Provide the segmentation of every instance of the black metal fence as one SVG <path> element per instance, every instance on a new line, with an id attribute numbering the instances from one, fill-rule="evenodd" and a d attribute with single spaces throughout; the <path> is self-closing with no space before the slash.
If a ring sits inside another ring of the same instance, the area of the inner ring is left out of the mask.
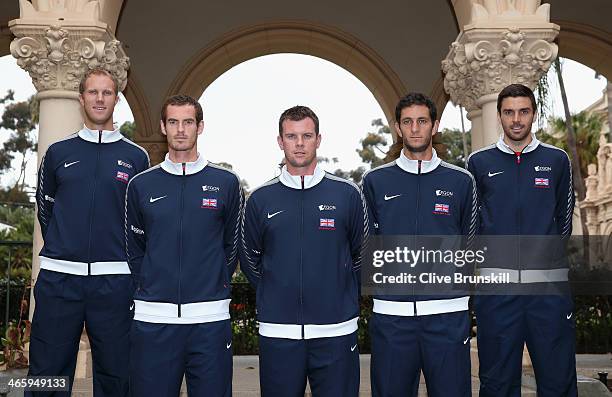
<path id="1" fill-rule="evenodd" d="M 32 256 L 32 243 L 27 241 L 0 241 L 0 307 L 4 309 L 4 314 L 0 318 L 0 335 L 4 335 L 9 322 L 18 322 L 23 296 L 29 303 L 30 264 L 29 260 Z M 605 353 L 612 352 L 612 296 L 576 296 L 575 301 L 576 331 L 577 353 Z M 258 354 L 258 336 L 256 319 L 255 290 L 239 275 L 232 284 L 232 302 L 230 306 L 232 321 L 234 353 L 238 355 Z M 360 353 L 370 353 L 370 342 L 368 325 L 372 310 L 372 300 L 368 297 L 362 297 L 358 334 Z M 28 312 L 26 307 L 24 311 L 26 318 Z"/>
<path id="2" fill-rule="evenodd" d="M 29 303 L 29 295 L 28 290 L 31 280 L 32 241 L 10 241 L 0 240 L 0 305 L 4 310 L 4 315 L 0 319 L 0 326 L 1 334 L 4 335 L 8 322 L 18 322 L 21 308 L 22 299 L 24 296 Z M 24 311 L 27 319 L 27 306 Z"/>

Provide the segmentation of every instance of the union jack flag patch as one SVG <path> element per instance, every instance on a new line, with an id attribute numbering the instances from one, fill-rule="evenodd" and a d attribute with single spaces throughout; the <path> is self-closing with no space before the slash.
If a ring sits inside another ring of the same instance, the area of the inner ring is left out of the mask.
<path id="1" fill-rule="evenodd" d="M 125 183 L 127 183 L 129 179 L 129 174 L 121 171 L 117 171 L 116 178 L 116 179 Z"/>
<path id="2" fill-rule="evenodd" d="M 450 215 L 450 208 L 448 204 L 435 204 L 433 213 L 436 214 Z"/>
<path id="3" fill-rule="evenodd" d="M 203 198 L 201 208 L 204 208 L 217 209 L 217 199 L 215 199 Z"/>
<path id="4" fill-rule="evenodd" d="M 549 186 L 549 179 L 547 178 L 535 178 L 535 187 L 544 188 L 548 188 Z"/>
<path id="5" fill-rule="evenodd" d="M 331 218 L 320 218 L 320 224 L 319 229 L 322 230 L 335 230 L 335 219 Z"/>

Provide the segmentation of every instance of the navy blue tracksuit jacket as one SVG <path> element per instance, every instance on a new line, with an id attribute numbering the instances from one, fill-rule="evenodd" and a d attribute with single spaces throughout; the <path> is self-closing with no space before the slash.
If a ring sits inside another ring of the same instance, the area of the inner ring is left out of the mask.
<path id="1" fill-rule="evenodd" d="M 41 163 L 37 193 L 38 216 L 44 241 L 44 245 L 40 253 L 40 268 L 53 271 L 81 275 L 130 274 L 125 256 L 123 223 L 124 211 L 123 204 L 128 181 L 138 173 L 148 168 L 149 159 L 145 150 L 121 136 L 119 131 L 94 131 L 84 127 L 81 131 L 51 145 L 48 149 Z"/>
<path id="2" fill-rule="evenodd" d="M 243 222 L 241 260 L 243 272 L 257 289 L 257 311 L 260 324 L 259 333 L 263 336 L 296 339 L 305 339 L 346 335 L 356 331 L 359 312 L 358 291 L 362 244 L 368 233 L 368 223 L 365 203 L 357 186 L 352 183 L 328 173 L 317 167 L 313 176 L 292 176 L 284 169 L 280 175 L 252 192 L 245 205 Z"/>
<path id="3" fill-rule="evenodd" d="M 363 177 L 363 191 L 367 202 L 374 233 L 378 235 L 433 236 L 466 236 L 471 239 L 476 233 L 477 221 L 477 199 L 476 188 L 473 177 L 463 169 L 440 160 L 434 149 L 431 161 L 410 160 L 402 153 L 397 160 L 368 171 Z M 467 310 L 468 296 L 451 298 L 447 295 L 388 295 L 374 297 L 375 311 L 384 314 L 411 315 L 434 314 Z M 426 304 L 420 309 L 420 304 L 408 305 L 397 305 L 388 302 L 413 302 L 437 300 L 436 304 Z M 423 264 L 419 264 L 426 271 L 431 271 Z"/>
<path id="4" fill-rule="evenodd" d="M 480 198 L 480 234 L 487 236 L 561 236 L 547 240 L 536 237 L 518 240 L 499 241 L 506 246 L 510 244 L 516 245 L 516 252 L 509 261 L 510 253 L 506 248 L 502 255 L 491 255 L 480 272 L 485 273 L 491 268 L 511 270 L 511 281 L 525 283 L 551 281 L 567 281 L 567 263 L 560 258 L 556 261 L 549 261 L 551 253 L 562 255 L 563 251 L 562 247 L 556 247 L 563 238 L 571 235 L 574 203 L 574 196 L 570 161 L 566 153 L 557 147 L 542 143 L 534 137 L 532 141 L 521 153 L 516 153 L 500 139 L 497 143 L 470 154 L 466 168 L 474 175 Z M 499 251 L 504 248 L 495 243 Z"/>
<path id="5" fill-rule="evenodd" d="M 194 163 L 174 163 L 167 158 L 164 162 L 138 175 L 130 182 L 126 196 L 125 220 L 126 246 L 129 264 L 137 284 L 135 296 L 135 320 L 156 323 L 201 323 L 229 319 L 230 285 L 231 277 L 236 267 L 241 208 L 243 198 L 238 177 L 232 172 L 206 161 L 200 157 Z"/>

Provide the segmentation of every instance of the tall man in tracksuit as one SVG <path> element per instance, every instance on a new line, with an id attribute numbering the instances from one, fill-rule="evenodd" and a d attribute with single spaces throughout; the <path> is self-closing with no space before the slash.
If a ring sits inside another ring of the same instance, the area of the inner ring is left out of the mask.
<path id="1" fill-rule="evenodd" d="M 248 279 L 257 288 L 257 309 L 259 324 L 260 379 L 262 396 L 302 397 L 308 380 L 314 397 L 353 397 L 359 394 L 359 354 L 357 346 L 357 324 L 359 313 L 359 274 L 362 244 L 367 235 L 367 212 L 358 187 L 352 183 L 323 171 L 317 164 L 316 151 L 321 141 L 318 118 L 309 107 L 297 106 L 285 111 L 280 117 L 278 143 L 284 153 L 286 163 L 279 176 L 253 191 L 245 205 L 242 234 L 241 267 Z"/>
<path id="2" fill-rule="evenodd" d="M 237 264 L 237 248 L 243 196 L 238 177 L 234 173 L 207 161 L 197 150 L 197 138 L 203 131 L 204 125 L 202 108 L 196 100 L 183 94 L 167 98 L 162 108 L 160 128 L 167 138 L 169 151 L 163 163 L 136 176 L 129 184 L 126 199 L 126 247 L 130 265 L 137 287 L 134 299 L 134 320 L 131 331 L 131 347 L 130 362 L 131 392 L 134 397 L 177 397 L 185 374 L 189 396 L 230 397 L 232 390 L 232 338 L 229 311 L 231 278 Z"/>
<path id="3" fill-rule="evenodd" d="M 369 171 L 364 175 L 362 188 L 367 202 L 374 233 L 381 235 L 443 235 L 472 237 L 475 232 L 477 215 L 475 182 L 471 175 L 463 169 L 440 160 L 432 146 L 432 137 L 437 131 L 438 124 L 435 104 L 421 93 L 410 93 L 400 100 L 395 111 L 395 129 L 403 143 L 403 149 L 397 160 Z M 428 396 L 471 396 L 469 339 L 470 335 L 470 321 L 468 313 L 468 296 L 441 294 L 433 295 L 395 295 L 375 296 L 369 334 L 372 342 L 371 381 L 373 396 L 417 396 L 421 369 L 425 375 Z M 416 264 L 428 272 L 427 264 Z"/>
<path id="4" fill-rule="evenodd" d="M 519 84 L 513 84 L 503 89 L 498 96 L 497 109 L 503 132 L 498 142 L 473 153 L 468 159 L 467 168 L 475 177 L 481 202 L 480 215 L 480 233 L 484 235 L 503 235 L 556 236 L 560 239 L 571 235 L 574 198 L 569 157 L 562 149 L 540 142 L 531 131 L 536 109 L 535 96 L 529 88 Z M 538 396 L 576 396 L 575 343 L 575 329 L 571 296 L 558 294 L 553 296 L 475 296 L 475 306 L 478 328 L 478 347 L 480 366 L 480 396 L 511 397 L 520 396 L 523 346 L 527 345 L 536 376 Z M 542 263 L 521 263 L 530 253 L 522 250 L 518 268 L 506 270 L 513 282 L 525 285 L 546 282 L 567 282 L 568 268 L 545 268 Z M 500 264 L 496 264 L 494 269 L 480 268 L 481 275 L 499 271 Z"/>
<path id="5" fill-rule="evenodd" d="M 113 125 L 113 111 L 118 99 L 118 83 L 110 73 L 102 69 L 92 69 L 85 73 L 79 88 L 84 120 L 83 129 L 50 146 L 40 164 L 37 193 L 38 217 L 44 242 L 40 255 L 40 270 L 34 290 L 36 303 L 31 334 L 29 376 L 69 376 L 72 385 L 80 338 L 84 324 L 91 344 L 93 364 L 93 396 L 128 396 L 128 374 L 129 330 L 132 315 L 129 309 L 132 301 L 133 285 L 125 255 L 123 222 L 125 192 L 129 179 L 149 166 L 148 154 L 143 149 L 123 137 Z"/>

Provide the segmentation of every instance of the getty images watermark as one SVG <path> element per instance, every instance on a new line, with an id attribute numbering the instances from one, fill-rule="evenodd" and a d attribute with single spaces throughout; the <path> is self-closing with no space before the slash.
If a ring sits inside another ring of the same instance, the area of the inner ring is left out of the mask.
<path id="1" fill-rule="evenodd" d="M 463 236 L 405 236 L 371 236 L 365 250 L 361 269 L 362 293 L 366 295 L 455 295 L 459 294 L 508 295 L 575 294 L 612 294 L 612 250 L 605 248 L 612 246 L 612 238 L 605 236 L 591 237 L 587 245 L 581 236 L 569 238 L 562 236 L 473 236 L 470 240 Z"/>
<path id="2" fill-rule="evenodd" d="M 468 249 L 426 249 L 423 245 L 418 249 L 412 249 L 407 246 L 399 247 L 392 249 L 378 249 L 372 251 L 372 267 L 379 268 L 391 264 L 412 269 L 429 265 L 441 265 L 447 269 L 462 268 L 466 266 L 478 266 L 485 263 L 487 247 L 478 250 Z M 450 275 L 445 272 L 440 274 L 432 271 L 424 271 L 418 272 L 403 271 L 398 274 L 386 274 L 382 271 L 374 272 L 371 277 L 374 284 L 415 284 L 419 283 L 426 284 L 500 284 L 509 283 L 511 278 L 509 272 L 501 270 L 497 272 L 489 273 L 483 275 L 454 271 Z"/>

